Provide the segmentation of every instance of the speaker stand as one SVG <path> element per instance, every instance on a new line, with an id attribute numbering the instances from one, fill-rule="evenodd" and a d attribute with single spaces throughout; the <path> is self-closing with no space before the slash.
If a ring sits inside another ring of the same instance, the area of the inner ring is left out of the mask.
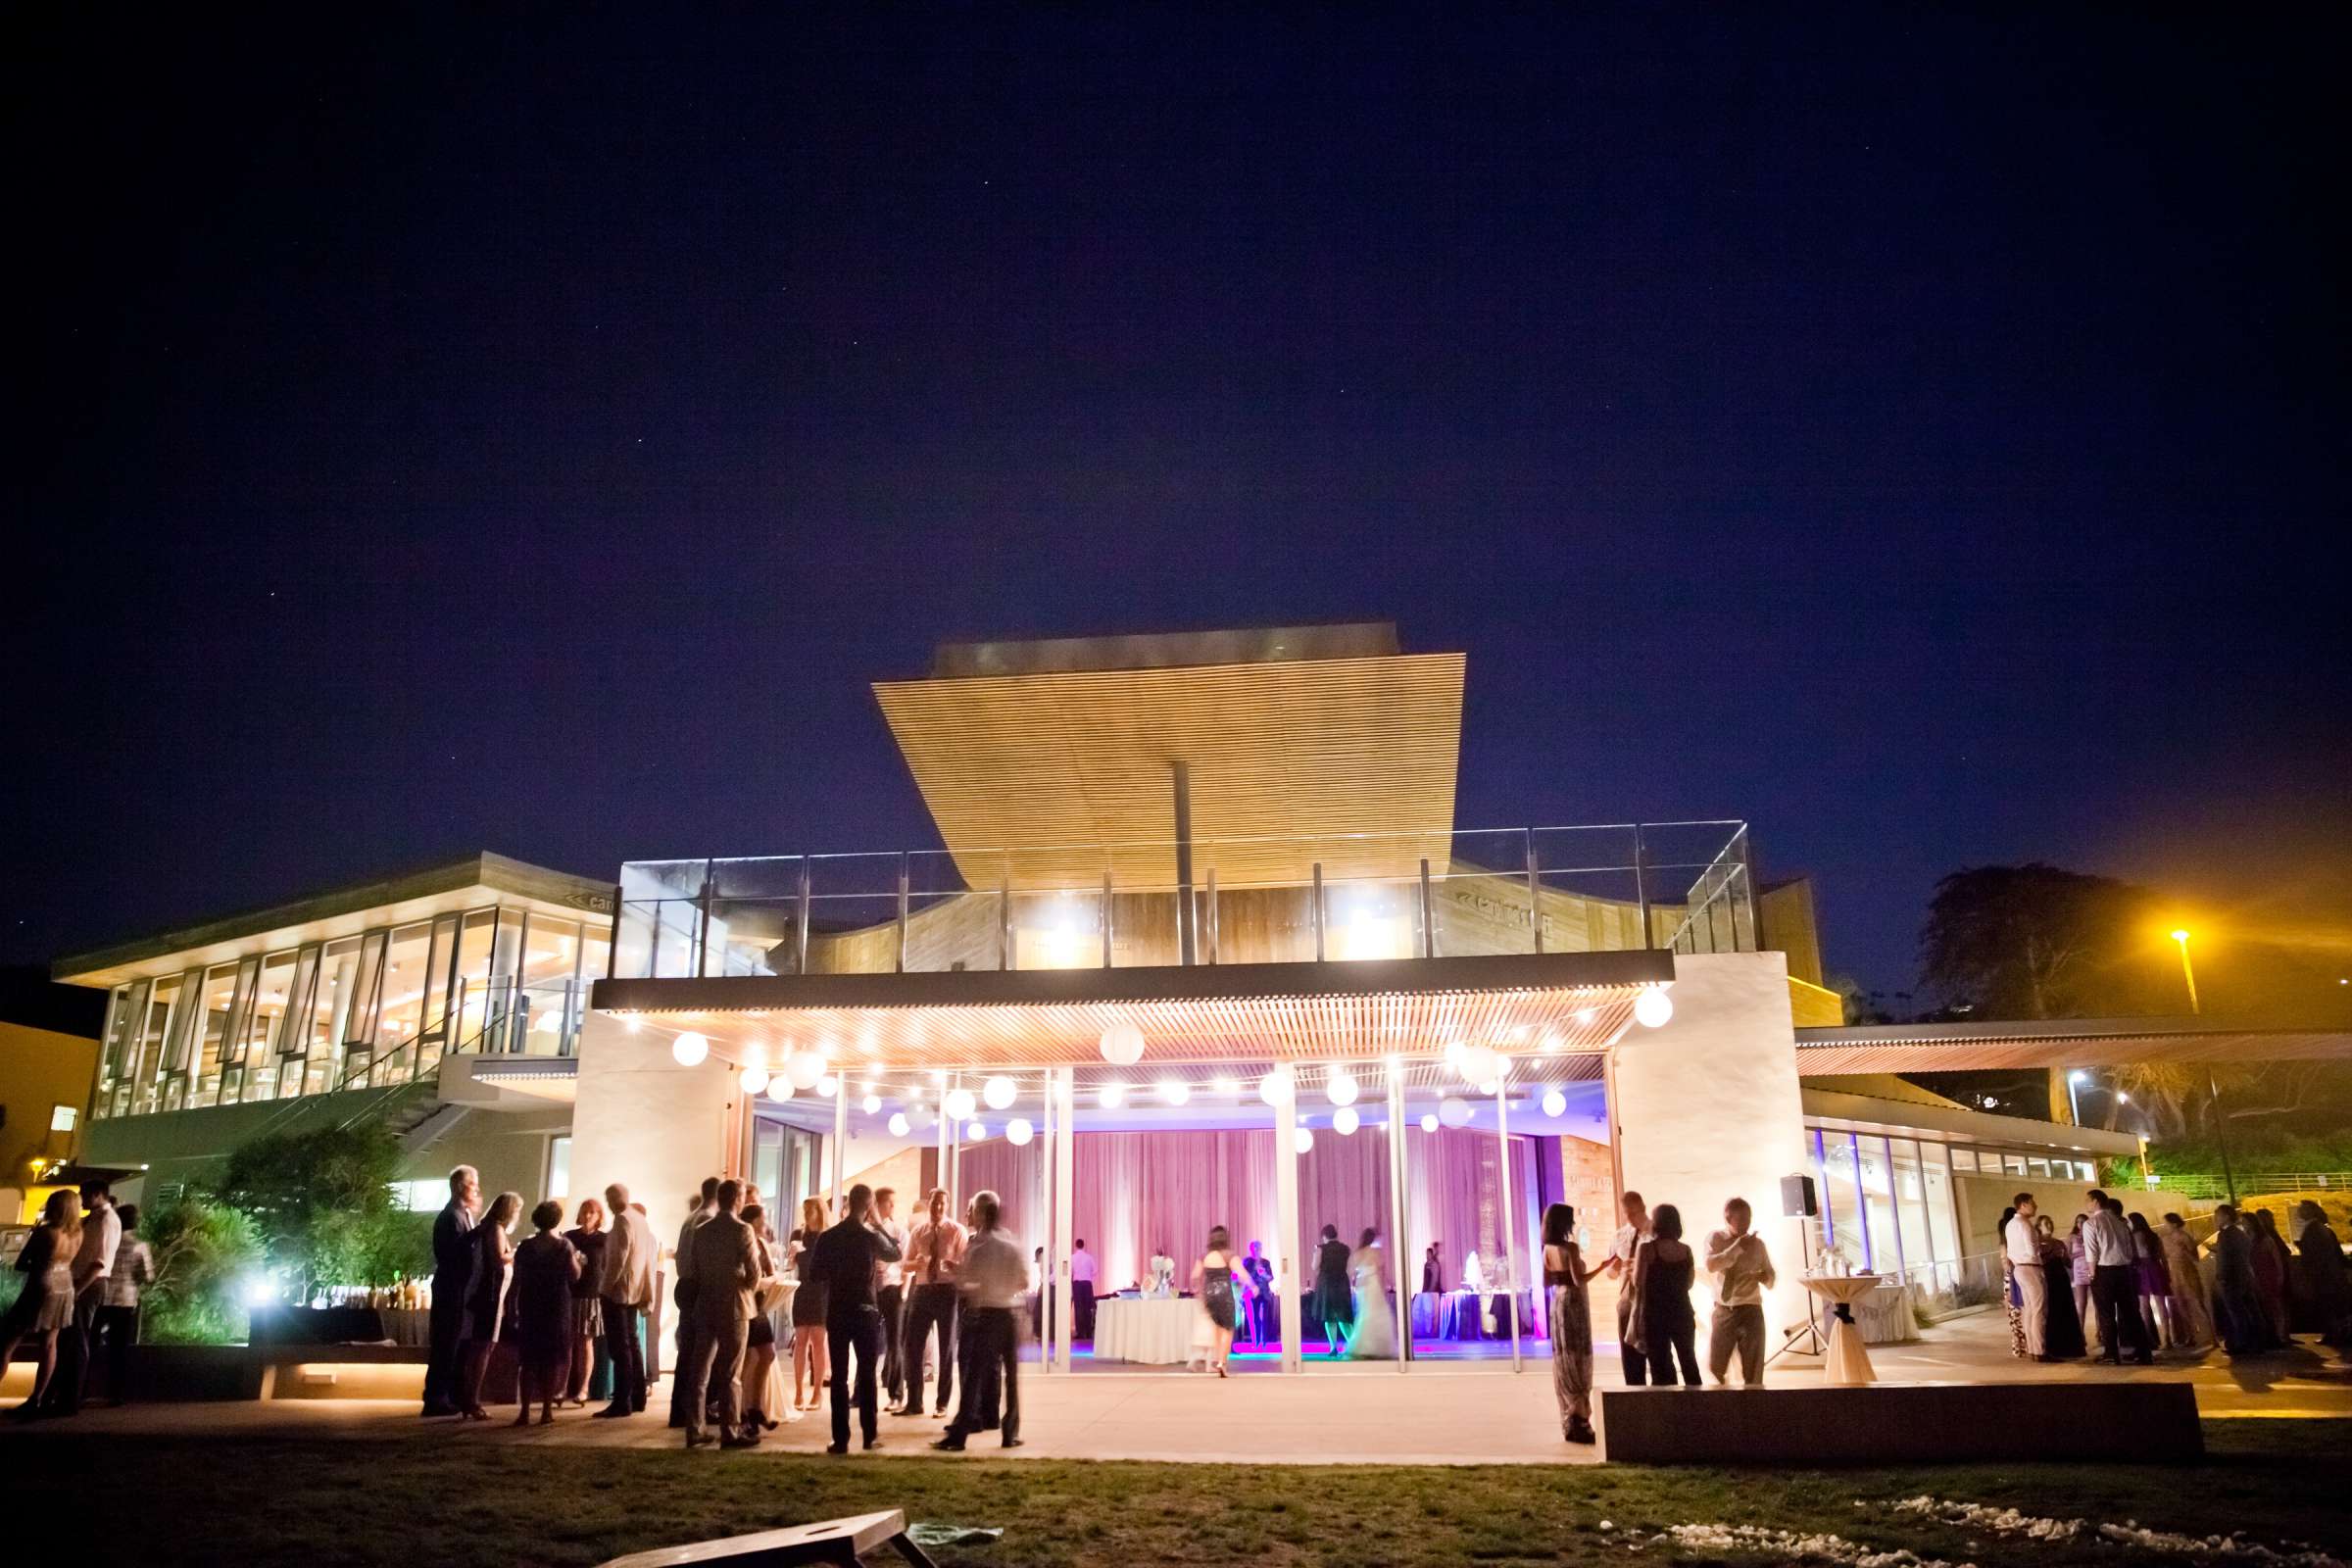
<path id="1" fill-rule="evenodd" d="M 1801 1329 L 1787 1330 L 1784 1345 L 1769 1353 L 1764 1364 L 1768 1367 L 1783 1355 L 1792 1353 L 1826 1356 L 1827 1343 L 1819 1324 L 1820 1299 L 1808 1290 L 1806 1294 L 1808 1312 L 1806 1323 Z M 1800 1226 L 1800 1248 L 1804 1262 L 1803 1272 L 1808 1275 L 1812 1270 L 1812 1253 L 1810 1237 L 1813 1221 L 1805 1218 Z"/>

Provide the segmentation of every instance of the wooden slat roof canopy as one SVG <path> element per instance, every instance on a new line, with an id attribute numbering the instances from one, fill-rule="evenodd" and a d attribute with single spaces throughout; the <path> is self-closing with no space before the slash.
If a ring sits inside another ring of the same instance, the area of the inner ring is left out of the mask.
<path id="1" fill-rule="evenodd" d="M 2182 1017 L 1996 1022 L 1798 1029 L 1796 1033 L 1799 1073 L 1809 1079 L 1825 1075 L 2022 1068 L 2046 1066 L 2090 1067 L 2134 1063 L 2352 1058 L 2352 1031 L 2249 1027 L 2212 1019 Z"/>
<path id="2" fill-rule="evenodd" d="M 1462 655 L 1384 653 L 1085 669 L 1050 667 L 1068 661 L 993 660 L 1005 673 L 877 683 L 873 689 L 951 854 L 969 887 L 1099 889 L 1105 869 L 1120 888 L 1171 887 L 1175 874 L 1172 763 L 1188 763 L 1198 879 L 1213 864 L 1221 886 L 1304 882 L 1318 860 L 1328 876 L 1409 875 L 1420 857 L 1446 861 L 1452 826 L 1465 660 Z M 1227 650 L 1241 633 L 1158 640 L 1162 657 Z M 1362 646 L 1325 638 L 1302 647 Z"/>

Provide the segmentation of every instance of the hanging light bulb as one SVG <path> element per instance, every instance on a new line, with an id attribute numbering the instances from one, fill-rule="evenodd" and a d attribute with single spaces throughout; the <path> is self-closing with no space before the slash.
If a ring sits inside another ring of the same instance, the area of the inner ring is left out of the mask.
<path id="1" fill-rule="evenodd" d="M 883 1102 L 878 1094 L 868 1093 L 862 1101 L 862 1109 L 869 1115 L 879 1113 Z"/>
<path id="2" fill-rule="evenodd" d="M 1556 1118 L 1563 1115 L 1567 1106 L 1567 1097 L 1556 1087 L 1545 1093 L 1542 1101 L 1542 1109 L 1546 1116 Z"/>
<path id="3" fill-rule="evenodd" d="M 971 1091 L 958 1087 L 949 1091 L 942 1102 L 944 1111 L 953 1121 L 961 1122 L 969 1120 L 974 1114 L 976 1107 L 975 1098 Z"/>
<path id="4" fill-rule="evenodd" d="M 906 1112 L 893 1112 L 885 1125 L 893 1137 L 906 1137 L 910 1131 L 910 1122 Z"/>
<path id="5" fill-rule="evenodd" d="M 963 1139 L 967 1142 L 976 1143 L 985 1141 L 989 1137 L 988 1127 L 977 1119 L 964 1124 Z"/>
<path id="6" fill-rule="evenodd" d="M 834 1074 L 826 1073 L 817 1080 L 816 1091 L 821 1098 L 832 1098 L 840 1087 L 840 1081 Z"/>
<path id="7" fill-rule="evenodd" d="M 1139 1028 L 1130 1022 L 1121 1021 L 1106 1028 L 1099 1040 L 1099 1050 L 1103 1059 L 1114 1065 L 1129 1066 L 1140 1060 L 1145 1049 L 1145 1040 Z"/>
<path id="8" fill-rule="evenodd" d="M 802 1050 L 789 1054 L 784 1066 L 785 1079 L 797 1090 L 811 1090 L 826 1071 L 825 1057 L 813 1051 Z"/>
<path id="9" fill-rule="evenodd" d="M 1651 987 L 1644 990 L 1637 1001 L 1634 1009 L 1637 1020 L 1645 1027 L 1656 1028 L 1668 1022 L 1673 1016 L 1673 1004 L 1662 988 Z"/>
<path id="10" fill-rule="evenodd" d="M 1002 1110 L 1011 1105 L 1017 1097 L 1017 1086 L 1011 1078 L 997 1074 L 986 1080 L 982 1090 L 982 1100 L 989 1108 Z"/>
<path id="11" fill-rule="evenodd" d="M 1016 1117 L 1007 1123 L 1005 1130 L 1005 1140 L 1014 1147 L 1023 1147 L 1030 1143 L 1034 1135 L 1034 1128 L 1031 1122 L 1025 1118 Z"/>
<path id="12" fill-rule="evenodd" d="M 1333 1115 L 1332 1124 L 1334 1131 L 1342 1136 L 1350 1136 L 1357 1130 L 1360 1124 L 1359 1113 L 1351 1106 L 1342 1106 Z"/>
<path id="13" fill-rule="evenodd" d="M 1154 1093 L 1162 1103 L 1172 1106 L 1181 1106 L 1189 1102 L 1192 1093 L 1190 1086 L 1182 1080 L 1174 1078 L 1162 1078 L 1154 1085 Z"/>
<path id="14" fill-rule="evenodd" d="M 1420 1120 L 1420 1128 L 1426 1134 L 1435 1134 L 1439 1129 L 1441 1124 L 1438 1116 L 1434 1113 L 1424 1113 Z"/>
<path id="15" fill-rule="evenodd" d="M 739 1075 L 740 1086 L 746 1094 L 757 1096 L 766 1088 L 770 1076 L 767 1068 L 756 1062 L 742 1068 Z"/>
<path id="16" fill-rule="evenodd" d="M 1331 1070 L 1326 1087 L 1327 1097 L 1335 1106 L 1349 1106 L 1356 1101 L 1360 1092 L 1360 1087 L 1356 1079 L 1348 1073 L 1345 1067 L 1335 1065 Z"/>
<path id="17" fill-rule="evenodd" d="M 1283 1064 L 1270 1069 L 1259 1082 L 1258 1089 L 1259 1099 L 1269 1106 L 1274 1106 L 1293 1095 L 1295 1088 L 1295 1073 L 1289 1065 Z"/>
<path id="18" fill-rule="evenodd" d="M 697 1032 L 688 1031 L 679 1035 L 673 1040 L 671 1048 L 673 1058 L 679 1065 L 690 1067 L 701 1064 L 709 1056 L 710 1043 L 705 1036 Z"/>
<path id="19" fill-rule="evenodd" d="M 1313 1135 L 1310 1127 L 1301 1125 L 1295 1128 L 1294 1135 L 1294 1145 L 1296 1152 L 1302 1155 L 1311 1152 L 1313 1148 Z"/>
<path id="20" fill-rule="evenodd" d="M 1126 1085 L 1114 1081 L 1102 1085 L 1097 1096 L 1099 1106 L 1105 1110 L 1117 1110 L 1126 1102 Z"/>
<path id="21" fill-rule="evenodd" d="M 1491 1046 L 1478 1045 L 1464 1048 L 1457 1064 L 1461 1075 L 1472 1084 L 1481 1084 L 1500 1079 L 1501 1071 L 1499 1055 Z"/>
<path id="22" fill-rule="evenodd" d="M 1459 1128 L 1467 1124 L 1472 1118 L 1472 1108 L 1467 1102 L 1458 1097 L 1448 1096 L 1442 1100 L 1437 1114 L 1441 1123 L 1447 1128 Z"/>

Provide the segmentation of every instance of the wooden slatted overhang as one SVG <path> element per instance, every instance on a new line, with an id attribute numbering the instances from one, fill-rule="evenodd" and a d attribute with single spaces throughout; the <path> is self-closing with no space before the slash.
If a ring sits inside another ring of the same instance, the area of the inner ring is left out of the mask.
<path id="1" fill-rule="evenodd" d="M 2223 1020 L 2142 1019 L 2026 1021 L 2008 1023 L 1862 1026 L 1796 1030 L 1798 1064 L 1802 1076 L 2066 1067 L 2097 1067 L 2135 1063 L 2352 1058 L 2352 1031 L 2233 1026 Z"/>

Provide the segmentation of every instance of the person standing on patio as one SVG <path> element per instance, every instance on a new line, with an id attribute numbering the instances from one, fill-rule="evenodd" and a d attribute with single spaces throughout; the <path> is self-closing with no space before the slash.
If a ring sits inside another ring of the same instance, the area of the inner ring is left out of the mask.
<path id="1" fill-rule="evenodd" d="M 1724 1384 L 1733 1355 L 1737 1351 L 1744 1387 L 1762 1386 L 1765 1367 L 1765 1324 L 1761 1294 L 1778 1282 L 1764 1240 L 1751 1232 L 1752 1210 L 1745 1199 L 1735 1197 L 1724 1207 L 1725 1228 L 1707 1238 L 1705 1260 L 1707 1271 L 1715 1277 L 1717 1299 L 1710 1326 L 1709 1369 L 1716 1383 Z"/>
<path id="2" fill-rule="evenodd" d="M 882 1393 L 887 1407 L 903 1405 L 905 1391 L 904 1360 L 904 1263 L 893 1262 L 882 1264 L 875 1297 L 884 1327 Z M 905 1253 L 909 1240 L 905 1226 L 895 1218 L 895 1190 L 887 1187 L 876 1189 L 874 1197 L 876 1224 Z"/>
<path id="3" fill-rule="evenodd" d="M 1020 1255 L 1018 1239 L 1001 1228 L 1002 1204 L 996 1192 L 984 1190 L 973 1197 L 970 1213 L 974 1229 L 958 1276 L 961 1326 L 959 1332 L 966 1359 L 957 1414 L 934 1448 L 959 1452 L 973 1434 L 996 1426 L 1004 1448 L 1020 1446 L 1018 1387 L 1019 1317 L 1029 1290 L 1029 1269 Z"/>
<path id="4" fill-rule="evenodd" d="M 513 1425 L 529 1425 L 531 1403 L 541 1404 L 540 1425 L 553 1424 L 555 1404 L 565 1396 L 577 1337 L 574 1332 L 574 1288 L 584 1269 L 584 1255 L 559 1230 L 564 1213 L 561 1201 L 546 1199 L 530 1214 L 535 1233 L 516 1247 L 514 1254 L 515 1347 L 518 1377 L 518 1412 Z"/>
<path id="5" fill-rule="evenodd" d="M 118 1407 L 128 1402 L 128 1381 L 131 1350 L 138 1339 L 142 1289 L 154 1281 L 155 1273 L 152 1250 L 138 1234 L 139 1208 L 126 1203 L 118 1209 L 123 1232 L 95 1325 L 107 1348 L 107 1391 L 110 1404 Z"/>
<path id="6" fill-rule="evenodd" d="M 1269 1317 L 1274 1305 L 1272 1295 L 1273 1270 L 1271 1261 L 1263 1253 L 1261 1242 L 1253 1239 L 1238 1265 L 1247 1283 L 1237 1288 L 1245 1294 L 1244 1308 L 1247 1313 L 1251 1345 L 1261 1345 L 1266 1341 Z"/>
<path id="7" fill-rule="evenodd" d="M 1073 1340 L 1092 1344 L 1096 1325 L 1096 1288 L 1099 1272 L 1098 1261 L 1088 1250 L 1084 1239 L 1076 1239 L 1070 1261 Z"/>
<path id="8" fill-rule="evenodd" d="M 2230 1356 L 2262 1352 L 2279 1348 L 2267 1310 L 2261 1299 L 2254 1273 L 2254 1243 L 2251 1229 L 2241 1221 L 2235 1206 L 2225 1202 L 2214 1209 L 2216 1228 L 2211 1239 L 2216 1267 L 2216 1300 L 2219 1332 Z"/>
<path id="9" fill-rule="evenodd" d="M 2208 1349 L 2215 1342 L 2213 1317 L 2207 1303 L 2206 1287 L 2194 1238 L 2190 1236 L 2180 1213 L 2165 1213 L 2159 1237 L 2166 1265 L 2170 1314 L 2176 1348 L 2196 1350 Z"/>
<path id="10" fill-rule="evenodd" d="M 584 1406 L 591 1394 L 597 1360 L 604 1342 L 602 1298 L 603 1250 L 611 1237 L 606 1228 L 604 1204 L 595 1197 L 582 1198 L 575 1211 L 576 1223 L 564 1237 L 581 1256 L 581 1265 L 572 1284 L 571 1352 L 562 1401 L 572 1406 Z"/>
<path id="11" fill-rule="evenodd" d="M 460 1408 L 463 1418 L 481 1422 L 490 1418 L 480 1401 L 490 1359 L 505 1330 L 514 1250 L 509 1233 L 521 1211 L 521 1195 L 507 1191 L 494 1200 L 468 1238 L 475 1252 L 462 1325 Z"/>
<path id="12" fill-rule="evenodd" d="M 2044 1304 L 2043 1342 L 2046 1360 L 2065 1361 L 2081 1358 L 2088 1353 L 2083 1320 L 2076 1313 L 2071 1287 L 2075 1257 L 2068 1245 L 2057 1240 L 2051 1216 L 2042 1213 L 2034 1221 L 2041 1243 L 2044 1269 L 2048 1285 Z"/>
<path id="13" fill-rule="evenodd" d="M 2256 1208 L 2245 1216 L 2252 1229 L 2253 1268 L 2256 1287 L 2274 1337 L 2282 1345 L 2292 1345 L 2292 1322 L 2288 1302 L 2288 1294 L 2293 1258 L 2278 1231 L 2276 1217 L 2270 1209 Z"/>
<path id="14" fill-rule="evenodd" d="M 2128 1214 L 2134 1253 L 2134 1273 L 2139 1310 L 2146 1342 L 2152 1348 L 2163 1349 L 2177 1342 L 2177 1332 L 2171 1323 L 2169 1309 L 2170 1284 L 2162 1244 L 2141 1213 Z"/>
<path id="15" fill-rule="evenodd" d="M 1621 1206 L 1624 1222 L 1618 1229 L 1605 1265 L 1618 1284 L 1616 1312 L 1622 1375 L 1628 1387 L 1640 1387 L 1647 1381 L 1647 1358 L 1632 1341 L 1631 1328 L 1635 1306 L 1633 1271 L 1641 1246 L 1650 1236 L 1650 1220 L 1642 1195 L 1630 1191 L 1622 1195 Z"/>
<path id="16" fill-rule="evenodd" d="M 936 1328 L 939 1366 L 936 1414 L 946 1416 L 954 1394 L 957 1306 L 957 1278 L 968 1241 L 964 1226 L 947 1217 L 948 1195 L 944 1189 L 934 1189 L 927 1198 L 926 1217 L 911 1229 L 905 1251 L 904 1275 L 911 1284 L 905 1349 L 906 1403 L 893 1413 L 907 1415 L 921 1414 L 927 1372 L 927 1352 Z"/>
<path id="17" fill-rule="evenodd" d="M 749 1447 L 760 1442 L 758 1432 L 744 1426 L 741 1417 L 740 1374 L 760 1277 L 759 1248 L 751 1227 L 738 1216 L 743 1187 L 731 1178 L 715 1187 L 713 1213 L 691 1233 L 696 1319 L 693 1358 L 680 1369 L 684 1386 L 698 1396 L 689 1404 L 685 1446 L 690 1449 L 710 1442 L 708 1390 L 717 1389 L 719 1443 L 722 1447 Z"/>
<path id="18" fill-rule="evenodd" d="M 1547 1320 L 1555 1391 L 1566 1442 L 1591 1446 L 1597 1440 L 1591 1424 L 1592 1354 L 1588 1284 L 1606 1264 L 1585 1268 L 1574 1236 L 1574 1210 L 1562 1202 L 1547 1206 L 1544 1221 L 1543 1282 L 1547 1292 Z"/>
<path id="19" fill-rule="evenodd" d="M 677 1308 L 676 1343 L 677 1371 L 673 1375 L 668 1426 L 689 1431 L 694 1427 L 693 1412 L 709 1410 L 709 1388 L 690 1388 L 685 1372 L 698 1360 L 695 1341 L 701 1319 L 694 1306 L 699 1289 L 693 1240 L 699 1229 L 716 1213 L 715 1195 L 720 1181 L 714 1176 L 706 1178 L 681 1226 L 673 1255 L 676 1278 L 673 1287 L 673 1305 Z"/>
<path id="20" fill-rule="evenodd" d="M 449 1172 L 450 1200 L 435 1219 L 432 1235 L 433 1268 L 429 1308 L 429 1348 L 420 1414 L 427 1418 L 461 1414 L 459 1392 L 460 1346 L 466 1299 L 471 1286 L 474 1252 L 471 1236 L 482 1201 L 477 1171 L 469 1165 L 459 1165 Z"/>
<path id="21" fill-rule="evenodd" d="M 643 1411 L 647 1403 L 647 1375 L 641 1323 L 655 1301 L 655 1254 L 659 1249 L 646 1216 L 630 1200 L 627 1188 L 617 1182 L 605 1189 L 612 1224 L 603 1252 L 600 1282 L 601 1312 L 612 1384 L 610 1405 L 596 1414 L 605 1418 L 623 1418 Z"/>
<path id="22" fill-rule="evenodd" d="M 1658 1387 L 1674 1387 L 1678 1360 L 1684 1386 L 1699 1387 L 1701 1383 L 1694 1344 L 1695 1320 L 1690 1294 L 1695 1277 L 1695 1254 L 1683 1239 L 1683 1223 L 1676 1205 L 1660 1204 L 1651 1219 L 1652 1234 L 1637 1255 L 1634 1282 L 1635 1306 L 1629 1332 L 1646 1353 L 1650 1382 Z"/>
<path id="23" fill-rule="evenodd" d="M 51 1380 L 46 1396 L 47 1413 L 69 1417 L 76 1414 L 85 1392 L 97 1324 L 123 1232 L 107 1180 L 91 1180 L 80 1184 L 83 1223 L 80 1246 L 72 1270 L 75 1293 L 73 1319 L 58 1335 L 58 1370 Z"/>
<path id="24" fill-rule="evenodd" d="M 2340 1348 L 2352 1345 L 2352 1285 L 2338 1238 L 2328 1223 L 2325 1211 L 2317 1201 L 2306 1200 L 2298 1204 L 2297 1259 L 2295 1304 L 2303 1316 L 2297 1326 L 2319 1335 L 2324 1343 Z"/>
<path id="25" fill-rule="evenodd" d="M 2003 1231 L 2003 1255 L 2018 1287 L 2027 1356 L 2037 1361 L 2049 1361 L 2045 1341 L 2047 1277 L 2041 1265 L 2039 1239 L 2034 1226 L 2035 1200 L 2031 1193 L 2019 1193 L 2014 1200 L 2014 1211 Z"/>
<path id="26" fill-rule="evenodd" d="M 7 1368 L 21 1345 L 29 1340 L 38 1348 L 37 1365 L 29 1396 L 8 1413 L 13 1419 L 31 1420 L 42 1414 L 42 1400 L 57 1373 L 57 1337 L 71 1320 L 74 1302 L 72 1266 L 80 1245 L 82 1221 L 78 1196 L 71 1189 L 59 1189 L 45 1200 L 40 1220 L 26 1239 L 13 1266 L 25 1277 L 17 1299 L 0 1318 L 0 1370 Z"/>
<path id="27" fill-rule="evenodd" d="M 2136 1254 L 2120 1201 L 2095 1189 L 2086 1195 L 2091 1207 L 2083 1227 L 2084 1250 L 2093 1267 L 2093 1297 L 2097 1305 L 2102 1345 L 2099 1359 L 2108 1364 L 2121 1365 L 2127 1351 L 2134 1364 L 2151 1364 L 2153 1354 L 2143 1337 L 2137 1303 Z"/>
<path id="28" fill-rule="evenodd" d="M 898 1244 L 872 1224 L 872 1190 L 860 1182 L 847 1193 L 847 1217 L 824 1231 L 802 1260 L 802 1290 L 813 1283 L 823 1292 L 831 1374 L 832 1454 L 846 1454 L 851 1428 L 852 1353 L 856 1354 L 855 1399 L 865 1449 L 879 1448 L 877 1386 L 882 1349 L 880 1314 L 873 1296 L 878 1264 L 899 1258 Z M 909 1365 L 910 1389 L 920 1389 L 912 1380 L 915 1369 Z"/>
<path id="29" fill-rule="evenodd" d="M 2070 1234 L 2064 1245 L 2070 1261 L 2070 1279 L 2073 1307 L 2078 1319 L 2084 1329 L 2086 1345 L 2103 1350 L 2105 1343 L 2098 1330 L 2098 1317 L 2093 1292 L 2096 1270 L 2090 1260 L 2085 1229 L 2089 1221 L 2088 1210 L 2076 1214 L 2072 1222 Z M 2049 1216 L 2042 1216 L 2041 1224 L 2049 1225 Z"/>
<path id="30" fill-rule="evenodd" d="M 1335 1359 L 1343 1353 L 1354 1317 L 1349 1269 L 1349 1250 L 1340 1241 L 1337 1227 L 1326 1223 L 1321 1232 L 1315 1287 L 1318 1315 L 1326 1339 L 1328 1353 Z"/>
<path id="31" fill-rule="evenodd" d="M 1234 1278 L 1234 1258 L 1227 1227 L 1216 1224 L 1209 1233 L 1202 1255 L 1196 1263 L 1192 1278 L 1193 1286 L 1210 1325 L 1210 1342 L 1202 1369 L 1226 1377 L 1237 1319 Z"/>

